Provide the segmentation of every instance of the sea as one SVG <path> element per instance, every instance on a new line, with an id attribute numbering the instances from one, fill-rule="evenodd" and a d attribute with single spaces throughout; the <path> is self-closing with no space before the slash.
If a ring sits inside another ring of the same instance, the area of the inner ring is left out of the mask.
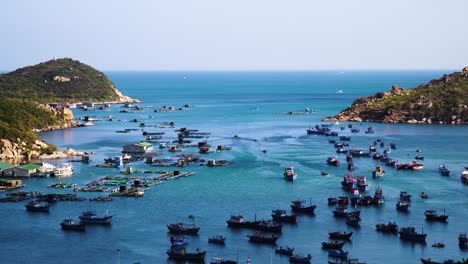
<path id="1" fill-rule="evenodd" d="M 46 193 L 74 193 L 72 189 L 50 189 L 48 185 L 59 182 L 68 182 L 83 186 L 90 181 L 106 176 L 121 175 L 118 168 L 95 168 L 107 158 L 121 155 L 122 146 L 145 140 L 142 131 L 162 131 L 164 140 L 175 140 L 178 134 L 174 130 L 184 127 L 210 133 L 207 142 L 213 146 L 228 145 L 232 150 L 206 154 L 198 154 L 198 148 L 187 148 L 181 153 L 164 152 L 161 158 L 190 153 L 201 155 L 205 159 L 228 160 L 234 162 L 231 166 L 209 167 L 196 164 L 185 167 L 154 168 L 141 161 L 131 163 L 134 169 L 163 169 L 197 173 L 191 177 L 175 179 L 150 188 L 141 198 L 118 197 L 111 202 L 59 202 L 53 205 L 48 214 L 29 213 L 24 209 L 25 202 L 0 204 L 0 263 L 178 263 L 168 259 L 166 252 L 170 247 L 170 237 L 166 225 L 179 222 L 200 226 L 199 236 L 191 236 L 186 251 L 207 250 L 206 263 L 215 257 L 259 264 L 276 263 L 289 263 L 288 257 L 277 255 L 271 245 L 252 244 L 246 236 L 255 231 L 228 228 L 226 222 L 232 215 L 243 215 L 246 220 L 269 219 L 274 208 L 290 211 L 290 201 L 302 199 L 317 205 L 315 216 L 300 215 L 296 225 L 285 224 L 276 245 L 293 247 L 296 254 L 312 255 L 312 263 L 328 263 L 328 251 L 321 249 L 321 243 L 328 241 L 328 231 L 353 231 L 352 239 L 343 248 L 351 257 L 367 263 L 420 263 L 420 258 L 439 260 L 468 258 L 468 254 L 458 248 L 458 234 L 468 232 L 468 186 L 461 183 L 460 176 L 468 161 L 468 126 L 364 123 L 341 123 L 332 125 L 332 130 L 351 137 L 350 148 L 367 150 L 374 141 L 381 140 L 387 148 L 391 142 L 397 145 L 388 155 L 402 163 L 413 161 L 416 155 L 424 155 L 424 169 L 419 171 L 396 170 L 369 158 L 355 158 L 353 175 L 366 175 L 372 196 L 377 186 L 383 189 L 385 204 L 380 207 L 360 207 L 362 220 L 359 228 L 348 227 L 344 220 L 333 218 L 333 206 L 328 206 L 326 198 L 347 195 L 341 188 L 342 176 L 348 173 L 345 155 L 336 153 L 327 136 L 307 135 L 306 129 L 322 124 L 321 119 L 338 113 L 358 98 L 390 90 L 393 84 L 411 88 L 451 72 L 447 70 L 425 71 L 361 71 L 235 72 L 105 72 L 125 95 L 142 100 L 143 111 L 121 113 L 122 105 L 114 105 L 108 110 L 85 111 L 73 108 L 75 118 L 91 115 L 105 120 L 110 114 L 112 121 L 94 121 L 94 126 L 45 132 L 38 134 L 45 140 L 63 149 L 92 152 L 90 164 L 73 163 L 75 174 L 66 178 L 26 178 L 24 191 L 38 191 Z M 87 209 L 113 215 L 112 226 L 89 226 L 85 232 L 63 232 L 59 223 L 66 218 L 76 218 Z M 428 234 L 425 245 L 401 241 L 397 235 L 378 233 L 374 225 L 394 221 L 401 227 L 411 226 Z M 401 190 L 413 195 L 409 213 L 398 212 L 395 206 Z M 448 215 L 448 223 L 430 223 L 425 220 L 424 211 L 432 208 Z M 294 166 L 298 176 L 294 184 L 283 179 L 284 168 Z M 208 237 L 220 235 L 227 237 L 225 246 L 208 244 Z M 153 112 L 154 107 L 180 107 L 187 104 L 192 106 L 181 111 Z M 371 172 L 381 164 L 387 173 L 382 179 L 373 179 Z M 338 167 L 327 166 L 326 159 L 335 156 L 342 162 Z M 439 165 L 445 165 L 452 171 L 449 177 L 440 176 Z M 89 198 L 107 194 L 76 192 L 81 197 Z M 175 122 L 175 127 L 154 127 L 165 122 Z M 360 133 L 350 133 L 349 124 L 360 129 Z M 432 243 L 444 242 L 445 248 L 433 248 Z M 364 134 L 367 127 L 373 127 L 375 134 Z M 128 133 L 115 133 L 126 128 L 137 129 Z M 52 160 L 51 164 L 60 165 L 68 160 Z M 420 198 L 421 191 L 430 195 L 426 200 Z M 147 178 L 156 174 L 136 174 Z M 320 176 L 323 170 L 329 176 Z M 146 127 L 139 127 L 141 121 Z"/>

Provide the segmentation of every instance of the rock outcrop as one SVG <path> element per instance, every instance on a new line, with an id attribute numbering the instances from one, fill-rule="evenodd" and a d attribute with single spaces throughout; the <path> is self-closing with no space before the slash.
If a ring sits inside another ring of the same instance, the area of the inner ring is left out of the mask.
<path id="1" fill-rule="evenodd" d="M 378 93 L 373 96 L 359 98 L 349 107 L 333 117 L 329 117 L 322 119 L 325 121 L 343 121 L 397 123 L 422 124 L 468 124 L 468 67 L 466 67 L 460 72 L 456 72 L 452 74 L 446 75 L 439 79 L 433 80 L 426 84 L 421 85 L 413 89 L 404 89 L 396 85 L 393 86 L 390 92 L 382 92 Z"/>

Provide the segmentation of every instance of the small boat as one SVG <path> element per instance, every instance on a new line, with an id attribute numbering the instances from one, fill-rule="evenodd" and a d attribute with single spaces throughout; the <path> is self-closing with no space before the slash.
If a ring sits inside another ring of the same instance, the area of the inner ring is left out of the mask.
<path id="1" fill-rule="evenodd" d="M 359 227 L 360 225 L 360 221 L 361 219 L 355 215 L 350 214 L 350 215 L 347 216 L 346 223 L 347 224 L 354 227 Z"/>
<path id="2" fill-rule="evenodd" d="M 398 225 L 394 222 L 390 222 L 387 224 L 377 224 L 376 226 L 376 230 L 385 233 L 393 233 L 397 234 L 398 232 Z"/>
<path id="3" fill-rule="evenodd" d="M 415 155 L 415 160 L 424 160 L 424 156 L 418 155 L 416 157 Z"/>
<path id="4" fill-rule="evenodd" d="M 445 246 L 446 245 L 440 242 L 432 244 L 432 247 L 437 248 L 444 248 Z"/>
<path id="5" fill-rule="evenodd" d="M 348 251 L 339 250 L 335 249 L 336 250 L 329 250 L 328 252 L 328 256 L 333 258 L 346 259 L 348 258 Z"/>
<path id="6" fill-rule="evenodd" d="M 351 137 L 349 136 L 341 136 L 338 138 L 342 141 L 350 141 L 351 139 Z"/>
<path id="7" fill-rule="evenodd" d="M 456 262 L 453 260 L 446 260 L 441 262 L 437 261 L 434 261 L 430 258 L 427 259 L 421 258 L 420 259 L 423 264 L 458 264 L 456 263 L 464 264 L 468 262 L 464 261 L 466 262 Z"/>
<path id="8" fill-rule="evenodd" d="M 467 184 L 468 184 L 468 167 L 465 167 L 464 170 L 461 175 L 461 179 L 462 183 Z"/>
<path id="9" fill-rule="evenodd" d="M 352 174 L 350 172 L 349 174 L 345 174 L 343 177 L 343 181 L 341 182 L 342 188 L 348 191 L 351 191 L 357 188 L 357 185 L 355 180 Z"/>
<path id="10" fill-rule="evenodd" d="M 184 234 L 197 235 L 200 229 L 201 228 L 194 226 L 196 225 L 185 225 L 181 223 L 176 223 L 174 224 L 168 224 L 167 227 L 170 233 L 177 234 Z"/>
<path id="11" fill-rule="evenodd" d="M 218 244 L 223 245 L 225 244 L 226 237 L 219 235 L 215 235 L 217 236 L 213 236 L 209 238 L 208 239 L 208 243 Z"/>
<path id="12" fill-rule="evenodd" d="M 73 167 L 72 165 L 68 163 L 64 163 L 59 167 L 54 168 L 51 173 L 51 176 L 58 177 L 67 176 L 71 176 L 73 173 Z"/>
<path id="13" fill-rule="evenodd" d="M 206 251 L 199 251 L 197 248 L 197 251 L 192 253 L 190 252 L 186 252 L 186 250 L 182 248 L 183 249 L 171 249 L 166 252 L 170 259 L 195 262 L 200 262 L 204 263 L 204 259 L 206 255 Z"/>
<path id="14" fill-rule="evenodd" d="M 460 234 L 458 238 L 459 244 L 459 248 L 462 249 L 468 249 L 468 238 L 466 234 Z"/>
<path id="15" fill-rule="evenodd" d="M 342 148 L 337 148 L 336 151 L 337 153 L 342 154 L 346 154 L 350 151 L 349 150 Z"/>
<path id="16" fill-rule="evenodd" d="M 357 128 L 352 128 L 351 131 L 353 133 L 358 133 L 361 131 Z"/>
<path id="17" fill-rule="evenodd" d="M 330 242 L 322 242 L 322 248 L 325 249 L 330 249 L 341 250 L 345 243 L 346 242 L 342 242 L 332 241 Z"/>
<path id="18" fill-rule="evenodd" d="M 329 197 L 328 200 L 328 205 L 336 205 L 338 203 L 338 199 L 333 197 Z"/>
<path id="19" fill-rule="evenodd" d="M 266 220 L 258 220 L 260 221 L 256 221 L 255 229 L 258 230 L 268 232 L 277 233 L 281 233 L 282 231 L 282 224 L 273 222 L 274 221 Z"/>
<path id="20" fill-rule="evenodd" d="M 321 171 L 321 176 L 328 176 L 329 174 L 327 172 Z"/>
<path id="21" fill-rule="evenodd" d="M 274 221 L 279 222 L 292 223 L 296 223 L 297 221 L 297 217 L 295 214 L 289 215 L 287 215 L 285 210 L 278 209 L 272 211 L 272 215 L 271 215 Z"/>
<path id="22" fill-rule="evenodd" d="M 292 263 L 296 264 L 307 263 L 311 263 L 312 256 L 309 253 L 307 256 L 303 256 L 295 254 L 289 257 L 289 262 Z"/>
<path id="23" fill-rule="evenodd" d="M 49 212 L 50 204 L 46 203 L 42 203 L 38 201 L 31 201 L 25 205 L 27 211 L 32 212 Z"/>
<path id="24" fill-rule="evenodd" d="M 105 214 L 107 215 L 101 217 L 96 214 L 95 212 L 91 211 L 84 211 L 81 216 L 79 216 L 80 221 L 85 224 L 111 224 L 112 217 L 113 216 Z"/>
<path id="25" fill-rule="evenodd" d="M 385 197 L 383 196 L 383 192 L 381 188 L 379 187 L 378 187 L 375 192 L 374 195 L 373 200 L 374 204 L 379 205 L 384 204 L 385 202 Z"/>
<path id="26" fill-rule="evenodd" d="M 327 160 L 327 164 L 330 165 L 335 166 L 339 166 L 340 162 L 339 160 L 334 157 L 329 157 Z"/>
<path id="27" fill-rule="evenodd" d="M 284 178 L 288 181 L 294 181 L 297 177 L 297 172 L 296 174 L 293 168 L 294 167 L 288 167 L 290 168 L 285 168 L 284 173 Z"/>
<path id="28" fill-rule="evenodd" d="M 238 262 L 233 260 L 229 260 L 222 258 L 213 258 L 210 260 L 210 264 L 237 264 Z"/>
<path id="29" fill-rule="evenodd" d="M 344 232 L 338 231 L 336 232 L 329 232 L 329 238 L 339 240 L 350 240 L 351 236 L 352 236 L 353 232 Z"/>
<path id="30" fill-rule="evenodd" d="M 365 192 L 369 190 L 369 186 L 367 182 L 366 176 L 358 176 L 356 177 L 357 179 L 357 188 L 361 191 Z"/>
<path id="31" fill-rule="evenodd" d="M 81 231 L 85 231 L 86 226 L 84 223 L 78 222 L 77 222 L 73 219 L 64 219 L 60 224 L 62 229 L 64 230 Z"/>
<path id="32" fill-rule="evenodd" d="M 448 217 L 449 216 L 445 214 L 445 209 L 443 215 L 439 215 L 436 210 L 426 210 L 425 213 L 424 212 L 427 221 L 448 222 L 447 221 Z"/>
<path id="33" fill-rule="evenodd" d="M 425 241 L 427 234 L 420 232 L 422 233 L 418 233 L 415 229 L 414 227 L 401 227 L 399 231 L 400 239 L 412 241 L 416 242 L 420 242 L 425 243 Z"/>
<path id="34" fill-rule="evenodd" d="M 360 195 L 359 189 L 355 189 L 354 188 L 353 193 L 351 196 L 351 203 L 353 206 L 360 205 L 362 202 L 361 193 Z"/>
<path id="35" fill-rule="evenodd" d="M 401 201 L 401 200 L 397 202 L 396 205 L 397 210 L 403 212 L 408 212 L 409 204 L 409 203 L 405 201 Z"/>
<path id="36" fill-rule="evenodd" d="M 405 191 L 401 191 L 400 194 L 400 200 L 402 201 L 411 202 L 411 197 L 413 196 L 409 194 Z"/>
<path id="37" fill-rule="evenodd" d="M 424 199 L 428 199 L 429 198 L 427 194 L 428 193 L 422 192 L 421 194 L 421 198 Z"/>
<path id="38" fill-rule="evenodd" d="M 366 262 L 360 262 L 359 259 L 355 258 L 352 259 L 348 258 L 347 260 L 340 259 L 339 261 L 330 260 L 329 259 L 328 264 L 366 264 Z"/>
<path id="39" fill-rule="evenodd" d="M 370 157 L 370 152 L 367 152 L 367 153 L 361 150 L 351 150 L 350 152 L 353 157 Z"/>
<path id="40" fill-rule="evenodd" d="M 378 166 L 377 165 L 376 170 L 374 170 L 372 174 L 373 178 L 380 178 L 384 176 L 385 175 L 385 171 L 381 168 L 383 167 Z"/>
<path id="41" fill-rule="evenodd" d="M 294 248 L 291 248 L 287 246 L 285 247 L 280 246 L 280 247 L 275 249 L 275 253 L 281 255 L 292 256 L 293 254 Z"/>
<path id="42" fill-rule="evenodd" d="M 336 209 L 334 210 L 333 211 L 333 215 L 336 217 L 343 218 L 347 216 L 348 214 L 348 208 L 345 206 L 338 206 L 334 208 Z"/>
<path id="43" fill-rule="evenodd" d="M 349 203 L 349 198 L 346 196 L 339 196 L 337 202 L 338 200 L 338 204 L 341 205 L 348 205 Z"/>
<path id="44" fill-rule="evenodd" d="M 312 205 L 311 202 L 309 206 L 306 205 L 306 201 L 304 200 L 296 200 L 292 202 L 290 206 L 291 206 L 292 211 L 297 213 L 314 214 L 315 208 L 316 210 L 316 205 Z"/>
<path id="45" fill-rule="evenodd" d="M 170 240 L 172 246 L 183 246 L 188 244 L 190 240 L 188 239 L 190 238 L 184 237 L 171 237 Z"/>
<path id="46" fill-rule="evenodd" d="M 247 236 L 251 242 L 257 243 L 270 244 L 276 244 L 276 242 L 279 237 L 278 235 L 273 235 L 275 234 L 269 235 L 271 236 L 264 235 L 260 232 L 256 232 L 256 233 L 249 235 L 247 235 Z"/>
<path id="47" fill-rule="evenodd" d="M 443 176 L 449 176 L 450 174 L 450 170 L 448 170 L 448 168 L 444 165 L 440 165 L 439 168 L 439 173 Z"/>

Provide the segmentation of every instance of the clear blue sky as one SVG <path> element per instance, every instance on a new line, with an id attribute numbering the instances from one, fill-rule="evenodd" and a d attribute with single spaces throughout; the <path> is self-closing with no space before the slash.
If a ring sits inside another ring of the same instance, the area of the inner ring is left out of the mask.
<path id="1" fill-rule="evenodd" d="M 333 69 L 460 69 L 468 64 L 468 0 L 230 0 L 124 0 L 4 0 L 0 4 L 0 70 L 9 70 L 47 60 L 54 56 L 74 58 L 103 70 L 310 70 Z"/>

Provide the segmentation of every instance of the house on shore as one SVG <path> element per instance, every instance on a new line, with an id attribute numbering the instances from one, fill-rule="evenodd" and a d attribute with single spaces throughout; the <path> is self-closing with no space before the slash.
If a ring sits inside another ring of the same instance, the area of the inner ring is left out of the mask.
<path id="1" fill-rule="evenodd" d="M 4 176 L 4 170 L 9 169 L 13 167 L 12 165 L 4 162 L 0 162 L 0 176 L 4 177 L 2 176 Z"/>
<path id="2" fill-rule="evenodd" d="M 14 167 L 3 170 L 2 173 L 4 177 L 31 177 L 32 174 L 37 173 L 42 166 L 37 164 L 32 163 L 29 163 L 18 166 L 19 167 Z"/>
<path id="3" fill-rule="evenodd" d="M 141 143 L 126 145 L 123 148 L 123 149 L 122 153 L 131 154 L 143 155 L 144 154 L 152 151 L 153 150 L 153 146 L 151 143 L 145 142 L 139 142 Z"/>

